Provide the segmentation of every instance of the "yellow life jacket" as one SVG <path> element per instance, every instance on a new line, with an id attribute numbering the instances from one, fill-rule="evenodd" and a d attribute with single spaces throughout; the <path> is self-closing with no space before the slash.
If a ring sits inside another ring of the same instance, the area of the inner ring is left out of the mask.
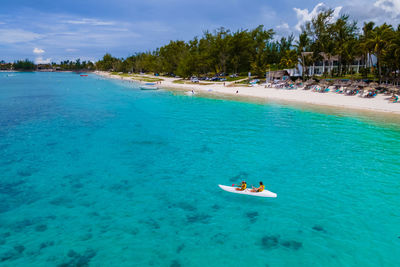
<path id="1" fill-rule="evenodd" d="M 260 192 L 264 191 L 265 187 L 264 185 L 260 185 L 260 189 L 259 187 L 258 192 Z"/>
<path id="2" fill-rule="evenodd" d="M 244 182 L 241 186 L 241 190 L 245 190 L 247 188 L 247 184 L 245 183 Z"/>

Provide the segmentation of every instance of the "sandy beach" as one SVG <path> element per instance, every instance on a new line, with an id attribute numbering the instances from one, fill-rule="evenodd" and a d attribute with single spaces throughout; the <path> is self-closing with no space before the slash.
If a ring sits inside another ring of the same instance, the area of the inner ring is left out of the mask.
<path id="1" fill-rule="evenodd" d="M 219 95 L 229 95 L 248 98 L 250 97 L 268 100 L 284 101 L 323 106 L 335 107 L 359 110 L 371 111 L 388 113 L 396 115 L 400 115 L 400 103 L 393 103 L 389 102 L 390 95 L 385 95 L 379 94 L 374 98 L 365 98 L 358 96 L 348 96 L 331 92 L 325 93 L 320 93 L 302 89 L 290 90 L 271 88 L 266 88 L 262 85 L 257 85 L 252 87 L 242 86 L 230 86 L 231 82 L 222 83 L 215 83 L 189 84 L 174 83 L 179 78 L 163 77 L 159 77 L 164 80 L 156 86 L 160 88 L 172 90 L 182 90 L 189 91 L 193 90 L 195 93 Z M 95 73 L 101 76 L 114 79 L 140 82 L 131 77 L 123 77 L 119 75 L 113 75 L 108 72 L 95 71 Z M 141 77 L 154 78 L 154 76 L 143 75 Z"/>

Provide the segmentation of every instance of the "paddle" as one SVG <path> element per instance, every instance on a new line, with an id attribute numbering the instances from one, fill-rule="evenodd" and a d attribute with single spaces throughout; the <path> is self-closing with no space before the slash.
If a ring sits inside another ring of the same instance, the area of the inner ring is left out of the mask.
<path id="1" fill-rule="evenodd" d="M 232 188 L 233 186 L 237 186 L 241 187 L 241 184 L 232 184 Z"/>

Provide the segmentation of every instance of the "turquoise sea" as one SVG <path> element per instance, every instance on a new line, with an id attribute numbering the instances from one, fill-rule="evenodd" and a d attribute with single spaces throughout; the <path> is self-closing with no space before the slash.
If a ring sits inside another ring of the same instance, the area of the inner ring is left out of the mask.
<path id="1" fill-rule="evenodd" d="M 323 111 L 275 103 L 255 103 L 226 99 L 192 96 L 170 91 L 141 91 L 137 84 L 105 79 L 90 73 L 88 78 L 71 73 L 0 73 L 0 266 L 295 266 L 400 266 L 400 124 L 383 117 L 378 119 L 345 111 Z M 267 189 L 278 194 L 276 199 L 261 198 L 232 194 L 219 189 L 218 184 L 230 185 L 244 180 L 255 185 L 262 179 Z"/>

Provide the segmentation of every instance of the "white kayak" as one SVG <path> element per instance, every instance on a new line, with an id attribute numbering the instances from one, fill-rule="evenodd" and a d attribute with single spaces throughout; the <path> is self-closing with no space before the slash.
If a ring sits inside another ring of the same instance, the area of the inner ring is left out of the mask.
<path id="1" fill-rule="evenodd" d="M 233 193 L 249 195 L 261 197 L 267 197 L 276 198 L 277 196 L 277 194 L 267 190 L 265 190 L 261 192 L 251 192 L 251 189 L 248 188 L 243 191 L 236 190 L 237 187 L 227 186 L 223 185 L 219 185 L 220 188 L 225 191 Z"/>

